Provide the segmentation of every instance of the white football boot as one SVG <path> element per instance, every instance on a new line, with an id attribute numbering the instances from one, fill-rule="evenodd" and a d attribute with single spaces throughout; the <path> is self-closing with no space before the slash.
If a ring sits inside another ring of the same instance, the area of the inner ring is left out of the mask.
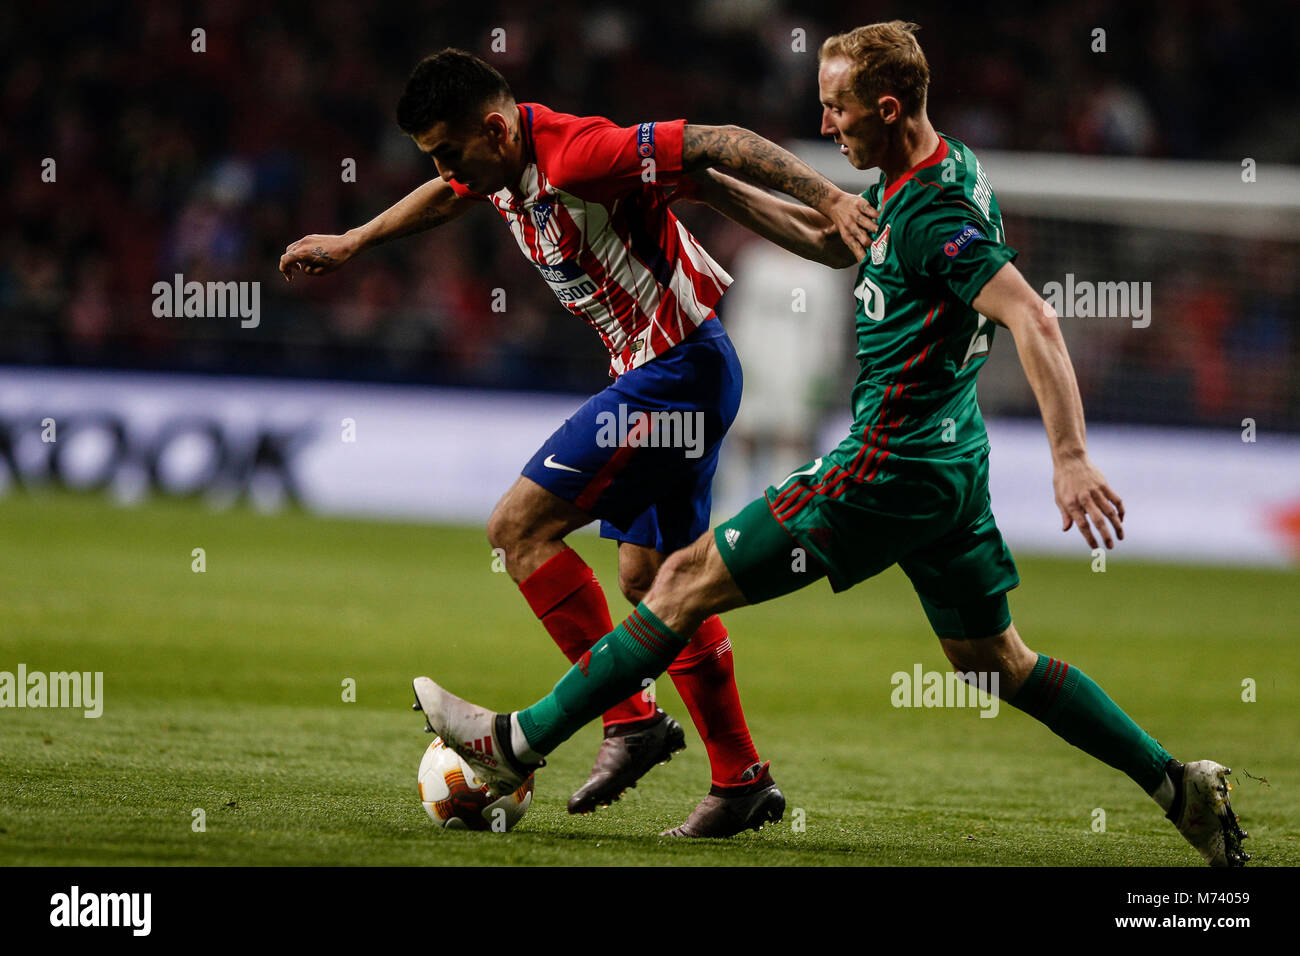
<path id="1" fill-rule="evenodd" d="M 1227 796 L 1233 785 L 1226 779 L 1232 770 L 1210 760 L 1202 760 L 1182 765 L 1182 780 L 1178 781 L 1174 803 L 1167 815 L 1184 837 L 1212 867 L 1241 867 L 1251 858 L 1242 849 L 1241 843 L 1248 835 L 1238 824 Z"/>
<path id="2" fill-rule="evenodd" d="M 510 748 L 511 720 L 509 714 L 499 714 L 466 701 L 446 691 L 429 678 L 421 676 L 413 680 L 416 701 L 412 709 L 422 711 L 426 718 L 426 732 L 435 733 L 470 765 L 494 794 L 503 795 L 514 792 L 545 762 L 527 765 L 517 761 Z"/>

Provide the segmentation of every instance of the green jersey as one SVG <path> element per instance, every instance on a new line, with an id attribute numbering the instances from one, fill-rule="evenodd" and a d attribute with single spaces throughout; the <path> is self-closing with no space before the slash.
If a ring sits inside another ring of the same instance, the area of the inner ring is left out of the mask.
<path id="1" fill-rule="evenodd" d="M 942 135 L 936 152 L 888 185 L 883 177 L 862 195 L 879 210 L 878 232 L 860 266 L 855 290 L 857 347 L 860 370 L 852 394 L 853 425 L 850 435 L 833 452 L 830 459 L 858 480 L 872 481 L 889 459 L 953 459 L 987 447 L 987 434 L 975 397 L 976 378 L 992 344 L 994 326 L 969 305 L 988 280 L 1018 253 L 1006 244 L 1000 209 L 975 153 L 959 141 Z"/>
<path id="2" fill-rule="evenodd" d="M 794 472 L 715 531 L 714 542 L 735 583 L 751 604 L 797 590 L 824 574 L 838 592 L 898 564 L 911 581 L 936 632 L 942 638 L 979 638 L 1003 632 L 1011 622 L 1005 593 L 1020 583 L 1014 561 L 993 517 L 988 487 L 989 446 L 975 396 L 976 377 L 989 352 L 994 327 L 969 305 L 991 277 L 1017 254 L 1005 243 L 1001 216 L 987 179 L 972 151 L 955 140 L 941 136 L 936 152 L 892 183 L 881 180 L 863 194 L 879 211 L 877 235 L 858 270 L 856 323 L 860 372 L 852 394 L 852 432 L 833 452 Z"/>

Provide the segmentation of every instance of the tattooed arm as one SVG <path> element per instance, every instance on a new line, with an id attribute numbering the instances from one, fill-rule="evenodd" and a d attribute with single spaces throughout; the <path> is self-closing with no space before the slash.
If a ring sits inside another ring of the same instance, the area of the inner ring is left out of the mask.
<path id="1" fill-rule="evenodd" d="M 682 191 L 684 199 L 706 205 L 754 233 L 799 256 L 836 269 L 854 265 L 858 261 L 842 240 L 835 226 L 822 214 L 806 206 L 780 199 L 768 192 L 715 169 L 704 169 L 691 174 L 691 183 Z"/>
<path id="2" fill-rule="evenodd" d="M 703 126 L 686 124 L 683 137 L 683 172 L 690 172 L 713 166 L 722 166 L 746 176 L 761 184 L 787 194 L 822 213 L 834 226 L 857 261 L 864 257 L 875 228 L 875 210 L 860 197 L 844 192 L 791 153 L 750 131 L 736 126 Z"/>
<path id="3" fill-rule="evenodd" d="M 278 266 L 287 281 L 291 279 L 295 266 L 308 275 L 319 275 L 334 271 L 363 249 L 441 225 L 459 216 L 475 200 L 457 195 L 443 178 L 435 178 L 419 187 L 366 224 L 339 235 L 309 235 L 288 246 Z"/>

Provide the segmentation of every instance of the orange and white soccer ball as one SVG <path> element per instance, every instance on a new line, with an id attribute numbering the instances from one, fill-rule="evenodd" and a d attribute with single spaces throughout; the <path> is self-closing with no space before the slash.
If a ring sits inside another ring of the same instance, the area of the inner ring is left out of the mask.
<path id="1" fill-rule="evenodd" d="M 444 829 L 461 829 L 503 832 L 512 828 L 526 813 L 533 799 L 534 779 L 531 775 L 515 792 L 496 798 L 490 793 L 487 783 L 477 777 L 471 767 L 439 738 L 435 738 L 424 753 L 419 769 L 418 784 L 421 802 L 432 819 Z"/>

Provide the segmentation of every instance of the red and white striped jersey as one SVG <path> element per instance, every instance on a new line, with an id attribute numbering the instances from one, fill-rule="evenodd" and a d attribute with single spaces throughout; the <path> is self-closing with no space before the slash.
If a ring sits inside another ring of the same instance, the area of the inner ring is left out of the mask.
<path id="1" fill-rule="evenodd" d="M 517 191 L 510 186 L 488 196 L 473 193 L 455 179 L 449 183 L 458 194 L 490 201 L 507 223 L 519 245 L 564 306 L 595 329 L 611 354 L 610 374 L 615 377 L 668 351 L 708 318 L 732 279 L 669 209 L 668 198 L 681 176 L 684 120 L 619 127 L 608 119 L 557 113 L 538 103 L 518 105 L 528 161 Z"/>

